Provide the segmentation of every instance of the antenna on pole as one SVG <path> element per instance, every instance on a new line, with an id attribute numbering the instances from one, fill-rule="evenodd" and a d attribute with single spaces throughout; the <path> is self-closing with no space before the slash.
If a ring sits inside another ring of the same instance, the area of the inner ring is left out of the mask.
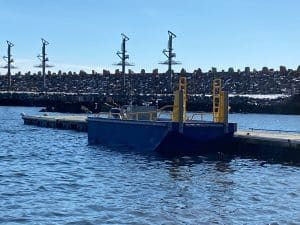
<path id="1" fill-rule="evenodd" d="M 49 65 L 45 62 L 48 62 L 49 60 L 46 53 L 46 46 L 49 45 L 49 42 L 42 38 L 41 37 L 42 43 L 42 53 L 37 56 L 37 57 L 41 62 L 41 64 L 34 67 L 42 68 L 43 82 L 43 89 L 45 92 L 47 88 L 46 81 L 46 68 L 53 67 L 55 66 Z"/>
<path id="2" fill-rule="evenodd" d="M 116 53 L 117 55 L 121 60 L 121 62 L 113 64 L 114 65 L 123 67 L 122 68 L 123 82 L 123 86 L 124 92 L 126 87 L 125 71 L 125 67 L 128 66 L 134 66 L 134 64 L 132 64 L 126 61 L 128 58 L 129 60 L 129 54 L 125 54 L 127 53 L 126 46 L 126 42 L 129 41 L 129 36 L 128 38 L 125 34 L 121 33 L 122 39 L 121 47 L 121 51 L 119 51 Z"/>
<path id="3" fill-rule="evenodd" d="M 167 73 L 170 74 L 170 89 L 172 92 L 172 65 L 177 65 L 182 63 L 179 62 L 172 59 L 176 57 L 176 53 L 173 52 L 173 39 L 177 37 L 176 36 L 173 32 L 169 31 L 168 32 L 168 37 L 169 35 L 168 42 L 168 49 L 164 49 L 162 52 L 167 58 L 167 60 L 159 63 L 160 64 L 168 65 L 168 69 Z"/>
<path id="4" fill-rule="evenodd" d="M 12 65 L 12 64 L 14 61 L 12 57 L 11 50 L 11 48 L 15 45 L 9 41 L 7 41 L 8 48 L 7 49 L 7 56 L 3 56 L 4 61 L 8 64 L 0 68 L 7 68 L 8 82 L 8 89 L 10 92 L 11 88 L 11 69 L 15 69 L 18 68 Z"/>

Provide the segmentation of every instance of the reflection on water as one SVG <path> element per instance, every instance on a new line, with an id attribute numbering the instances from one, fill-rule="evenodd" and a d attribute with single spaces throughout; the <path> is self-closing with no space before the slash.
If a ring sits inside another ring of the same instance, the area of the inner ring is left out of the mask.
<path id="1" fill-rule="evenodd" d="M 294 165 L 274 164 L 251 159 L 234 158 L 220 155 L 210 156 L 178 157 L 168 158 L 153 154 L 146 155 L 136 154 L 132 152 L 120 151 L 102 147 L 88 146 L 86 134 L 67 131 L 24 126 L 19 116 L 20 112 L 33 113 L 38 112 L 35 108 L 0 107 L 0 136 L 1 140 L 0 149 L 0 223 L 9 224 L 152 224 L 300 224 L 300 167 Z"/>

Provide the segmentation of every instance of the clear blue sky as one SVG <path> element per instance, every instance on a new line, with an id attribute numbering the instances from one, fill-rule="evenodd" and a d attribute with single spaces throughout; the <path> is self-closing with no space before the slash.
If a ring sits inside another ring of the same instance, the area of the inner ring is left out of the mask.
<path id="1" fill-rule="evenodd" d="M 299 14 L 300 0 L 167 0 L 51 0 L 46 1 L 34 0 L 0 0 L 0 56 L 6 54 L 6 40 L 12 41 L 15 45 L 13 52 L 16 64 L 21 71 L 33 70 L 32 65 L 39 63 L 35 56 L 40 52 L 41 44 L 40 38 L 43 37 L 50 42 L 48 49 L 50 63 L 55 65 L 54 71 L 61 70 L 66 71 L 70 70 L 77 71 L 82 68 L 88 71 L 93 67 L 97 70 L 108 69 L 117 69 L 112 64 L 119 61 L 115 53 L 120 47 L 120 32 L 129 35 L 128 49 L 130 56 L 130 61 L 135 63 L 133 70 L 138 71 L 143 67 L 148 71 L 158 67 L 160 71 L 165 71 L 166 67 L 156 63 L 166 59 L 161 52 L 167 45 L 167 31 L 171 30 L 178 35 L 173 44 L 177 55 L 176 60 L 182 61 L 182 65 L 174 67 L 177 72 L 183 67 L 190 71 L 200 67 L 205 71 L 214 66 L 219 70 L 231 67 L 242 69 L 246 66 L 259 69 L 264 65 L 274 69 L 284 64 L 289 68 L 296 68 L 300 63 L 300 18 Z M 1 74 L 5 74 L 5 70 L 0 70 Z"/>

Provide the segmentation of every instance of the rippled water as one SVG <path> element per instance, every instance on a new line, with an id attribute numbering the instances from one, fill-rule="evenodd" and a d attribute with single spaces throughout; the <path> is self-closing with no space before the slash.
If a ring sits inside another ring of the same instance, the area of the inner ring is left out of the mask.
<path id="1" fill-rule="evenodd" d="M 163 158 L 157 155 L 142 155 L 129 152 L 121 152 L 102 147 L 95 147 L 87 146 L 87 135 L 83 133 L 34 127 L 23 125 L 19 115 L 23 112 L 30 114 L 37 114 L 38 108 L 0 107 L 0 223 L 5 224 L 272 224 L 300 224 L 300 167 L 295 165 L 271 164 L 251 159 L 231 158 L 221 160 L 202 157 Z"/>

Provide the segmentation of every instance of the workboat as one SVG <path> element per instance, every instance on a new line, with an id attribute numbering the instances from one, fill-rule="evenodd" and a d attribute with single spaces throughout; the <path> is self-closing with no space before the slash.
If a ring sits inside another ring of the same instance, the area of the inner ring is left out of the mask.
<path id="1" fill-rule="evenodd" d="M 159 110 L 152 106 L 136 106 L 130 105 L 119 108 L 113 108 L 105 118 L 102 114 L 87 117 L 88 129 L 88 142 L 92 145 L 102 145 L 116 147 L 119 149 L 125 148 L 133 149 L 140 152 L 155 151 L 170 154 L 191 154 L 206 153 L 224 150 L 226 148 L 230 148 L 230 144 L 237 127 L 237 123 L 228 123 L 228 93 L 222 90 L 222 83 L 220 79 L 213 80 L 213 121 L 209 121 L 195 120 L 195 114 L 188 117 L 186 111 L 186 100 L 187 96 L 186 91 L 186 77 L 180 77 L 178 88 L 174 94 L 174 99 L 173 110 L 169 118 L 162 116 L 164 109 Z"/>

